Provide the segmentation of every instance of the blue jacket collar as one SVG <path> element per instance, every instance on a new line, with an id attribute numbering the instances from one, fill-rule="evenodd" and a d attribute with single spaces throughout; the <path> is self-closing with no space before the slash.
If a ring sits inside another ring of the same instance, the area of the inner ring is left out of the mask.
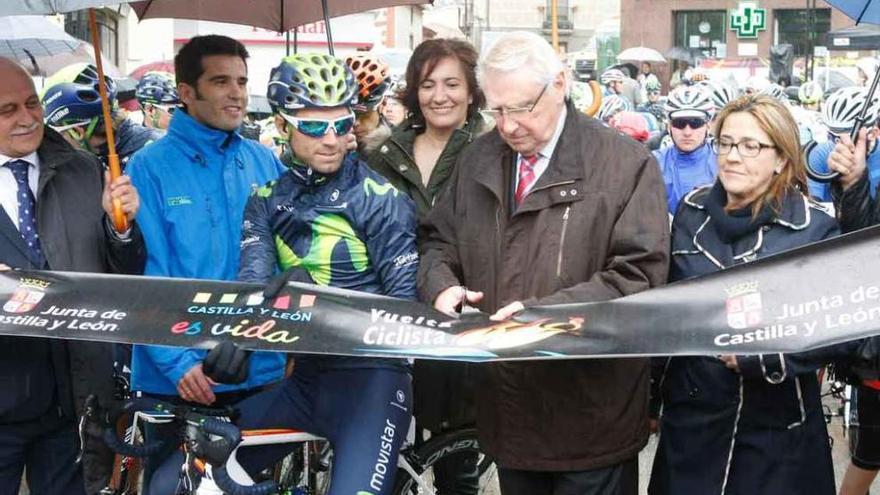
<path id="1" fill-rule="evenodd" d="M 224 131 L 212 128 L 198 122 L 181 109 L 175 113 L 171 120 L 168 130 L 168 134 L 177 138 L 196 155 L 204 157 L 220 155 L 238 147 L 243 139 L 235 131 Z"/>

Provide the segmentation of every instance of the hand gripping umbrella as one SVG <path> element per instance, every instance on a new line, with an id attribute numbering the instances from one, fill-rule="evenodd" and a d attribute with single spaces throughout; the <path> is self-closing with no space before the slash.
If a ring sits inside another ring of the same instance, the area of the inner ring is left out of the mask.
<path id="1" fill-rule="evenodd" d="M 857 26 L 859 23 L 880 24 L 880 0 L 826 0 L 831 6 L 839 10 L 849 17 L 856 21 Z M 869 88 L 862 108 L 855 120 L 850 136 L 854 143 L 860 131 L 864 127 L 868 109 L 880 82 L 880 70 L 876 70 L 872 82 Z M 840 175 L 836 172 L 820 172 L 812 169 L 809 165 L 809 160 L 807 160 L 807 171 L 810 178 L 818 182 L 831 182 Z M 812 142 L 805 150 L 807 158 L 815 146 Z"/>
<path id="2" fill-rule="evenodd" d="M 90 28 L 98 73 L 99 89 L 102 101 L 102 107 L 108 146 L 108 159 L 111 181 L 121 176 L 121 169 L 115 145 L 115 139 L 110 117 L 110 108 L 108 99 L 100 50 L 100 36 L 98 32 L 94 6 L 101 5 L 125 3 L 118 0 L 30 0 L 25 2 L 3 2 L 0 6 L 0 16 L 17 15 L 28 15 L 51 14 L 89 8 L 89 16 Z M 112 220 L 115 228 L 118 232 L 125 232 L 128 228 L 128 222 L 122 210 L 121 201 L 114 199 Z"/>

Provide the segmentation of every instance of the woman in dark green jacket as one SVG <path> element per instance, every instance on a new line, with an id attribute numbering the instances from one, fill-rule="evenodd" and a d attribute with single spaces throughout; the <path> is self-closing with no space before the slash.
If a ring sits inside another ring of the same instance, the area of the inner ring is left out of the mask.
<path id="1" fill-rule="evenodd" d="M 420 218 L 428 213 L 436 196 L 451 175 L 459 154 L 463 148 L 481 133 L 483 124 L 479 111 L 484 102 L 484 97 L 477 84 L 475 70 L 477 55 L 472 45 L 461 40 L 434 39 L 423 42 L 415 49 L 406 71 L 406 92 L 402 98 L 411 117 L 394 129 L 388 139 L 370 148 L 367 161 L 370 167 L 384 176 L 398 189 L 406 193 L 415 201 Z"/>
<path id="2" fill-rule="evenodd" d="M 402 97 L 411 118 L 392 130 L 391 135 L 368 153 L 368 165 L 375 171 L 386 177 L 397 189 L 406 193 L 415 201 L 419 218 L 424 218 L 434 204 L 434 200 L 452 174 L 460 152 L 482 132 L 482 119 L 479 113 L 485 100 L 478 86 L 475 71 L 478 56 L 472 45 L 464 41 L 433 38 L 424 42 L 415 49 L 406 71 L 406 91 Z M 461 363 L 418 360 L 414 365 L 414 413 L 419 427 L 435 433 L 475 424 L 475 409 L 471 373 L 468 365 Z M 476 457 L 462 455 L 434 466 L 435 480 L 441 493 L 477 493 Z"/>

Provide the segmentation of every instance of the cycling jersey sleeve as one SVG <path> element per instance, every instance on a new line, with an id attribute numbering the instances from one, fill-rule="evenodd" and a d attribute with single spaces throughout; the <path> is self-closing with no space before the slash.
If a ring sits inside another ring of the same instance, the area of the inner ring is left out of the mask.
<path id="1" fill-rule="evenodd" d="M 262 187 L 250 197 L 245 208 L 240 249 L 240 258 L 238 279 L 245 282 L 266 283 L 276 271 L 277 264 L 277 251 L 270 223 L 270 213 L 267 207 L 268 198 L 272 190 L 272 184 Z"/>
<path id="2" fill-rule="evenodd" d="M 414 204 L 410 198 L 392 188 L 387 194 L 374 196 L 374 207 L 368 208 L 370 213 L 367 217 L 365 233 L 370 260 L 375 267 L 382 283 L 384 295 L 411 300 L 416 300 L 416 278 L 418 267 L 418 254 L 416 246 L 416 214 Z"/>

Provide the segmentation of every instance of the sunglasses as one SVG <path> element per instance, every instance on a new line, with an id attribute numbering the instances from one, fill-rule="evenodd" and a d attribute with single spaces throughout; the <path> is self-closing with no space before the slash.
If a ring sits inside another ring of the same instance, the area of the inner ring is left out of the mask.
<path id="1" fill-rule="evenodd" d="M 692 129 L 697 129 L 701 128 L 707 124 L 707 120 L 700 118 L 677 118 L 671 120 L 670 125 L 675 128 L 681 130 L 686 128 L 684 127 L 689 127 Z"/>
<path id="2" fill-rule="evenodd" d="M 164 111 L 170 115 L 173 115 L 178 108 L 178 106 L 176 105 L 154 105 L 155 107 L 160 109 Z"/>
<path id="3" fill-rule="evenodd" d="M 355 115 L 351 114 L 334 120 L 320 119 L 300 119 L 281 113 L 282 118 L 295 127 L 300 132 L 310 137 L 319 138 L 324 136 L 329 133 L 331 128 L 338 137 L 347 134 L 352 131 L 355 121 Z"/>

